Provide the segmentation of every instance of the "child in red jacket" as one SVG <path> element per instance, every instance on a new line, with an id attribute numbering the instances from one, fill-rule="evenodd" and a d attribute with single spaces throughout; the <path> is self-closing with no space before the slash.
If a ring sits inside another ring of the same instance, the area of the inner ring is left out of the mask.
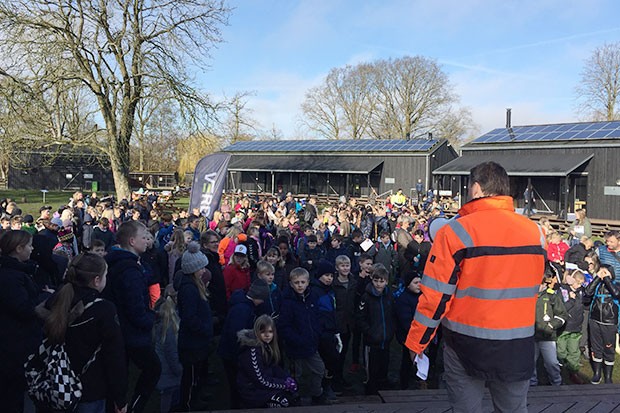
<path id="1" fill-rule="evenodd" d="M 251 283 L 249 261 L 247 255 L 247 246 L 240 244 L 235 247 L 234 252 L 230 259 L 229 263 L 225 268 L 223 272 L 224 280 L 226 288 L 226 293 L 227 299 L 230 299 L 231 293 L 238 289 L 242 289 L 247 291 Z"/>

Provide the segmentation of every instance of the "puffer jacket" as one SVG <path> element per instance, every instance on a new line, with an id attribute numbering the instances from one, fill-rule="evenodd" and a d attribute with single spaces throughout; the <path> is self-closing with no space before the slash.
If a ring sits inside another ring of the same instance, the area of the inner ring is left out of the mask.
<path id="1" fill-rule="evenodd" d="M 285 343 L 286 353 L 290 359 L 301 359 L 309 357 L 317 351 L 320 338 L 322 334 L 321 323 L 319 319 L 318 298 L 317 294 L 309 287 L 305 290 L 303 294 L 298 294 L 291 288 L 289 287 L 284 289 L 282 296 L 283 298 L 280 315 L 278 322 L 278 327 L 280 335 Z"/>
<path id="2" fill-rule="evenodd" d="M 198 287 L 194 281 L 191 274 L 183 274 L 176 277 L 174 284 L 175 288 L 178 292 L 178 311 L 180 320 L 178 336 L 178 347 L 180 351 L 189 350 L 200 350 L 208 347 L 213 336 L 213 325 L 212 314 L 208 300 L 202 299 Z"/>
<path id="3" fill-rule="evenodd" d="M 127 347 L 148 347 L 152 345 L 152 330 L 155 319 L 155 313 L 150 308 L 150 299 L 147 278 L 137 255 L 127 250 L 113 247 L 105 258 L 108 265 L 108 279 L 106 287 L 103 292 L 103 297 L 111 301 L 116 305 L 121 329 Z"/>
<path id="4" fill-rule="evenodd" d="M 334 291 L 331 285 L 326 285 L 316 278 L 311 281 L 311 287 L 318 297 L 317 303 L 319 312 L 319 319 L 321 323 L 321 327 L 322 333 L 321 338 L 328 338 L 339 332 L 336 319 L 336 299 Z"/>
<path id="5" fill-rule="evenodd" d="M 590 319 L 601 324 L 614 325 L 618 325 L 618 314 L 619 310 L 618 305 L 613 301 L 620 299 L 620 287 L 615 281 L 614 269 L 610 266 L 603 264 L 600 266 L 607 268 L 613 277 L 602 279 L 598 277 L 594 277 L 593 281 L 585 288 L 584 296 L 592 299 L 590 306 Z"/>

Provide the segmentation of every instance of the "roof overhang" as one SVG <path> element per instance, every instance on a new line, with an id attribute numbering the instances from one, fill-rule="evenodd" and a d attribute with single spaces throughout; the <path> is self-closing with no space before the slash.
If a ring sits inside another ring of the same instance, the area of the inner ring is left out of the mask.
<path id="1" fill-rule="evenodd" d="M 547 155 L 535 155 L 519 156 L 515 154 L 506 153 L 496 154 L 478 154 L 464 153 L 462 156 L 449 162 L 434 170 L 432 174 L 439 175 L 469 175 L 472 168 L 477 165 L 484 162 L 492 161 L 502 165 L 507 172 L 509 176 L 537 176 L 562 177 L 567 176 L 589 161 L 595 155 L 591 154 L 577 154 Z"/>
<path id="2" fill-rule="evenodd" d="M 305 156 L 301 155 L 283 156 L 275 156 L 237 155 L 233 154 L 232 158 L 228 166 L 228 171 L 255 172 L 292 172 L 327 173 L 368 174 L 382 164 L 383 160 L 375 158 L 363 157 L 329 156 Z"/>

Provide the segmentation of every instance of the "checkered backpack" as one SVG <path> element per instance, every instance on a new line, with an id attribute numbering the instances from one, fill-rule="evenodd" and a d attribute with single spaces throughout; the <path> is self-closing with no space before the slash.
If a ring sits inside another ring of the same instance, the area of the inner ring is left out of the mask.
<path id="1" fill-rule="evenodd" d="M 36 352 L 30 355 L 24 366 L 28 393 L 35 405 L 57 410 L 64 410 L 73 411 L 82 396 L 82 384 L 80 378 L 95 360 L 102 346 L 98 347 L 83 368 L 79 375 L 73 371 L 64 343 L 60 344 L 51 344 L 46 337 Z M 84 311 L 93 304 L 102 300 L 98 298 L 84 306 Z"/>

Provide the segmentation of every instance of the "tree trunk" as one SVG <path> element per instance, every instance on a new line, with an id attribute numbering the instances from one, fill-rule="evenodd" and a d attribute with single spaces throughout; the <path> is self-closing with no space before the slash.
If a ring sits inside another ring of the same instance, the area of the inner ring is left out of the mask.
<path id="1" fill-rule="evenodd" d="M 124 198 L 129 199 L 131 191 L 129 181 L 129 156 L 128 145 L 123 145 L 123 139 L 118 137 L 109 137 L 110 145 L 109 155 L 117 199 L 120 200 Z"/>

